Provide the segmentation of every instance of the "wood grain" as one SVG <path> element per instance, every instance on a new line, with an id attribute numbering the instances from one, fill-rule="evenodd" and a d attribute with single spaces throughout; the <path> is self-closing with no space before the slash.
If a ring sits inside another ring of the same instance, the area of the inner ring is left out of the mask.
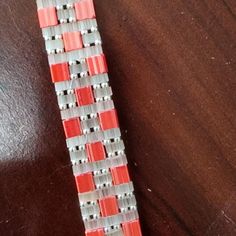
<path id="1" fill-rule="evenodd" d="M 236 4 L 234 0 L 204 0 L 200 1 L 188 0 L 131 0 L 95 0 L 98 20 L 108 61 L 111 81 L 129 161 L 129 167 L 135 186 L 144 236 L 166 236 L 188 235 L 211 236 L 221 235 L 226 236 L 236 235 L 236 77 Z M 0 70 L 0 235 L 7 236 L 29 235 L 66 236 L 83 235 L 83 228 L 78 210 L 78 203 L 69 160 L 53 87 L 51 83 L 43 41 L 37 19 L 35 2 L 27 0 L 1 0 L 0 5 Z"/>

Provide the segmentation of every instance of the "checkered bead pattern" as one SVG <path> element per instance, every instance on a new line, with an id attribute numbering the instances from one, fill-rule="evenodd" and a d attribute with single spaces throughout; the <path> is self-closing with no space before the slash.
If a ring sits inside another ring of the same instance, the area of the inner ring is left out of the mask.
<path id="1" fill-rule="evenodd" d="M 109 85 L 108 70 L 105 56 L 102 49 L 102 41 L 97 26 L 93 0 L 37 0 L 39 22 L 45 41 L 52 81 L 54 83 L 66 138 L 67 147 L 69 152 L 76 184 L 81 211 L 86 231 L 86 236 L 141 236 L 141 230 L 136 205 L 133 186 L 128 171 L 124 144 L 122 140 L 116 111 L 112 98 L 112 90 Z"/>

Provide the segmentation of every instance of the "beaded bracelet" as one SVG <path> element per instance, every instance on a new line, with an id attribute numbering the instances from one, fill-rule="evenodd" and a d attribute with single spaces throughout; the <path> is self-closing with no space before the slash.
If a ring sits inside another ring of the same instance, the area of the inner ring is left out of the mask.
<path id="1" fill-rule="evenodd" d="M 45 41 L 51 73 L 52 81 L 54 83 L 66 138 L 68 148 L 76 183 L 81 212 L 86 231 L 86 236 L 142 236 L 141 232 L 133 186 L 127 168 L 127 159 L 124 150 L 124 144 L 122 140 L 116 112 L 112 98 L 112 91 L 109 85 L 108 70 L 105 57 L 101 46 L 102 42 L 98 31 L 93 1 L 89 0 L 37 0 L 39 22 Z"/>

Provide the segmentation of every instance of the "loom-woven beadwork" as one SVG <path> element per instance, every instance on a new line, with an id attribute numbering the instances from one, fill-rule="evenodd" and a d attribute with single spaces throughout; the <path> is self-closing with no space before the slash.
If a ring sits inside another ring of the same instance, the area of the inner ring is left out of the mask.
<path id="1" fill-rule="evenodd" d="M 107 62 L 101 46 L 102 42 L 95 17 L 94 5 L 92 0 L 37 0 L 39 22 L 44 38 L 49 61 L 52 80 L 55 86 L 57 96 L 67 143 L 78 193 L 79 202 L 87 236 L 141 236 L 141 232 L 132 183 L 128 172 L 127 161 L 121 136 L 117 115 L 112 98 L 112 90 L 109 84 Z"/>

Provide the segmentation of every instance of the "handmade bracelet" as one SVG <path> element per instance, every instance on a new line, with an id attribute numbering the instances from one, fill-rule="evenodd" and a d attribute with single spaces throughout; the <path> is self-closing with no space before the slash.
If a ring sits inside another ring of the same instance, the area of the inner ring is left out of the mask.
<path id="1" fill-rule="evenodd" d="M 133 185 L 130 179 L 127 167 L 127 161 L 116 112 L 112 98 L 112 91 L 109 85 L 108 72 L 106 61 L 101 45 L 101 38 L 97 28 L 93 0 L 37 0 L 39 22 L 45 40 L 52 80 L 55 86 L 57 96 L 65 133 L 67 146 L 69 151 L 76 183 L 82 216 L 86 231 L 86 236 L 141 236 L 141 232 L 133 189 Z"/>

